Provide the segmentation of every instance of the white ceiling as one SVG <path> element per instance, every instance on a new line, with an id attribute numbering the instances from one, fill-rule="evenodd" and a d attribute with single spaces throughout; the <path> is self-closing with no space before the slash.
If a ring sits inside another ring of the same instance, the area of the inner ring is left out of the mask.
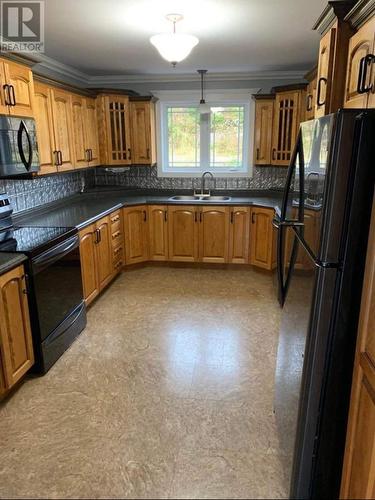
<path id="1" fill-rule="evenodd" d="M 249 72 L 308 69 L 316 61 L 319 36 L 310 29 L 326 4 L 328 0 L 45 0 L 46 55 L 91 75 L 145 75 L 189 73 L 205 67 L 211 72 Z M 171 25 L 163 17 L 170 12 L 182 13 L 185 17 L 176 29 L 199 36 L 200 42 L 188 58 L 174 69 L 161 58 L 149 41 L 150 35 L 171 30 Z"/>

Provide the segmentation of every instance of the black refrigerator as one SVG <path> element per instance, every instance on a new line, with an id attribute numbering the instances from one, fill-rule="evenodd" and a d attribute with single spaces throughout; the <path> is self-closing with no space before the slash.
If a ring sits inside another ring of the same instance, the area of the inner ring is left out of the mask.
<path id="1" fill-rule="evenodd" d="M 358 320 L 375 175 L 375 110 L 341 110 L 337 113 L 301 124 L 296 147 L 289 167 L 282 205 L 277 208 L 274 223 L 278 233 L 277 266 L 278 297 L 282 310 L 282 314 L 275 379 L 275 413 L 279 434 L 285 477 L 290 486 L 290 498 L 338 498 L 340 485 Z"/>

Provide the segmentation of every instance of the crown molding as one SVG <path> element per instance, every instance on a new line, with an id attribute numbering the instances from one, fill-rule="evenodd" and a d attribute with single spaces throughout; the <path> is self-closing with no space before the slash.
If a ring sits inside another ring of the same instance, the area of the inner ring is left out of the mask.
<path id="1" fill-rule="evenodd" d="M 67 65 L 47 56 L 44 54 L 34 55 L 34 60 L 36 60 L 36 64 L 33 68 L 33 71 L 37 74 L 44 76 L 46 71 L 57 75 L 63 80 L 75 80 L 79 84 L 83 86 L 88 86 L 89 79 L 89 75 L 69 65 Z"/>

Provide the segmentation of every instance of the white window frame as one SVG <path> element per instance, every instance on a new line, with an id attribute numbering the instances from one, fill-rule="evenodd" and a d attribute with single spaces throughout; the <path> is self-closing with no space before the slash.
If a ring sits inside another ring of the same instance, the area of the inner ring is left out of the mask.
<path id="1" fill-rule="evenodd" d="M 152 93 L 159 99 L 156 105 L 157 160 L 158 177 L 200 177 L 204 171 L 209 170 L 215 175 L 221 177 L 251 177 L 253 172 L 253 151 L 254 135 L 255 113 L 255 103 L 251 96 L 259 91 L 259 89 L 241 89 L 239 90 L 229 90 L 209 91 L 205 93 L 205 97 L 207 104 L 213 107 L 230 106 L 244 106 L 244 123 L 243 166 L 240 168 L 226 167 L 220 167 L 214 168 L 209 166 L 209 157 L 207 164 L 203 165 L 199 168 L 195 167 L 169 167 L 166 160 L 168 157 L 168 126 L 167 111 L 168 107 L 179 107 L 197 106 L 200 99 L 200 91 L 153 91 Z M 201 147 L 202 145 L 202 138 L 208 138 L 209 130 L 204 133 L 201 129 Z M 201 127 L 209 127 L 209 120 L 204 124 L 201 123 Z"/>

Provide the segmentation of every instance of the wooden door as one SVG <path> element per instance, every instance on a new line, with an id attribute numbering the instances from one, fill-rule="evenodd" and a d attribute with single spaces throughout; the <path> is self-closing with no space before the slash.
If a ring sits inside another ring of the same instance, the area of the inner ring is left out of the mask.
<path id="1" fill-rule="evenodd" d="M 273 115 L 274 99 L 264 99 L 260 100 L 256 100 L 255 109 L 255 131 L 254 154 L 254 163 L 258 165 L 271 165 L 271 159 L 272 135 Z"/>
<path id="2" fill-rule="evenodd" d="M 348 427 L 340 499 L 370 499 L 375 498 L 375 200 L 372 212 L 372 219 L 368 247 L 360 317 L 352 387 Z"/>
<path id="3" fill-rule="evenodd" d="M 276 94 L 274 106 L 273 135 L 272 133 L 272 154 L 271 161 L 272 165 L 288 165 L 290 160 L 295 143 L 299 125 L 301 91 L 293 91 L 291 92 L 283 92 Z"/>
<path id="4" fill-rule="evenodd" d="M 150 102 L 130 102 L 131 110 L 131 127 L 132 149 L 132 163 L 137 164 L 151 164 L 151 127 Z"/>
<path id="5" fill-rule="evenodd" d="M 235 207 L 230 209 L 230 219 L 229 242 L 229 263 L 238 264 L 247 264 L 249 257 L 249 241 L 250 219 L 250 211 L 249 207 Z"/>
<path id="6" fill-rule="evenodd" d="M 129 102 L 128 97 L 124 96 L 105 96 L 104 100 L 107 128 L 106 134 L 107 138 L 107 157 L 109 165 L 127 165 L 132 163 L 130 139 L 130 119 Z"/>
<path id="7" fill-rule="evenodd" d="M 226 263 L 228 259 L 229 229 L 229 207 L 219 206 L 204 206 L 200 208 L 199 217 L 199 260 L 208 263 Z"/>
<path id="8" fill-rule="evenodd" d="M 96 224 L 93 224 L 80 231 L 80 254 L 82 274 L 84 297 L 86 305 L 89 305 L 96 297 L 100 291 L 99 285 L 98 266 L 96 247 L 98 243 L 98 237 L 96 229 L 97 229 Z"/>
<path id="9" fill-rule="evenodd" d="M 250 246 L 250 264 L 269 270 L 273 269 L 274 261 L 274 233 L 272 223 L 274 212 L 272 209 L 253 207 L 251 210 Z"/>
<path id="10" fill-rule="evenodd" d="M 88 167 L 88 158 L 89 160 L 88 146 L 86 138 L 87 131 L 86 126 L 86 118 L 85 99 L 78 95 L 72 94 L 71 98 L 72 104 L 73 132 L 74 155 L 75 161 L 74 166 L 77 168 L 84 168 Z"/>
<path id="11" fill-rule="evenodd" d="M 360 65 L 363 58 L 370 54 L 374 54 L 375 24 L 375 17 L 372 17 L 369 21 L 362 26 L 356 34 L 351 37 L 349 43 L 348 58 L 345 93 L 344 103 L 344 107 L 349 108 L 367 108 L 370 95 L 374 100 L 375 90 L 375 84 L 374 80 L 375 74 L 373 70 L 374 63 L 367 68 L 367 78 L 365 83 L 366 87 L 370 87 L 373 82 L 373 89 L 366 93 L 358 93 L 358 82 L 360 71 Z"/>
<path id="12" fill-rule="evenodd" d="M 98 126 L 98 122 L 96 106 L 96 99 L 85 98 L 85 122 L 86 142 L 86 146 L 90 151 L 90 159 L 89 166 L 95 166 L 100 165 L 100 154 L 99 145 Z"/>
<path id="13" fill-rule="evenodd" d="M 56 149 L 54 135 L 52 111 L 51 95 L 49 87 L 38 82 L 35 82 L 34 87 L 34 109 L 36 124 L 40 165 L 39 175 L 48 174 L 57 172 L 57 162 Z"/>
<path id="14" fill-rule="evenodd" d="M 149 221 L 148 225 L 149 229 L 149 259 L 153 261 L 168 261 L 168 206 L 149 206 L 148 209 Z"/>
<path id="15" fill-rule="evenodd" d="M 72 125 L 71 102 L 71 97 L 69 93 L 55 88 L 51 88 L 53 119 L 56 149 L 61 152 L 62 159 L 61 163 L 58 167 L 58 172 L 63 171 L 72 170 L 74 167 L 74 150 L 72 136 Z"/>
<path id="16" fill-rule="evenodd" d="M 34 358 L 27 295 L 27 291 L 23 266 L 20 266 L 5 274 L 0 277 L 0 336 L 1 354 L 4 365 L 4 371 L 6 386 L 10 389 L 30 368 L 34 362 Z"/>
<path id="17" fill-rule="evenodd" d="M 317 90 L 315 106 L 315 118 L 317 118 L 325 115 L 329 112 L 330 106 L 330 96 L 334 58 L 334 49 L 336 38 L 336 28 L 331 28 L 321 39 L 319 47 L 319 55 L 317 79 Z"/>
<path id="18" fill-rule="evenodd" d="M 3 63 L 5 68 L 6 83 L 14 87 L 14 97 L 16 102 L 16 106 L 10 106 L 9 110 L 11 115 L 27 117 L 34 117 L 34 105 L 33 107 L 34 92 L 33 77 L 31 69 L 25 66 L 12 62 L 8 61 Z"/>
<path id="19" fill-rule="evenodd" d="M 5 67 L 3 61 L 4 60 L 0 60 L 0 114 L 8 114 L 9 112 L 8 101 L 9 97 L 7 92 L 4 88 L 4 86 L 7 82 L 6 83 Z"/>
<path id="20" fill-rule="evenodd" d="M 177 205 L 168 207 L 168 230 L 169 252 L 169 260 L 172 261 L 193 262 L 197 261 L 199 256 L 198 239 L 199 235 L 198 228 L 198 218 L 199 214 L 196 206 L 187 206 Z"/>
<path id="21" fill-rule="evenodd" d="M 112 279 L 113 270 L 112 249 L 112 244 L 111 240 L 112 236 L 111 231 L 111 224 L 110 217 L 108 216 L 99 220 L 96 225 L 99 240 L 96 246 L 96 252 L 98 272 L 98 281 L 100 290 L 107 286 Z"/>
<path id="22" fill-rule="evenodd" d="M 134 264 L 148 260 L 148 225 L 147 206 L 138 206 L 136 207 L 132 207 L 124 208 L 123 214 L 125 242 L 126 265 Z"/>
<path id="23" fill-rule="evenodd" d="M 317 84 L 317 79 L 315 76 L 309 83 L 307 88 L 306 97 L 305 119 L 308 120 L 314 119 L 315 115 L 316 90 Z"/>

